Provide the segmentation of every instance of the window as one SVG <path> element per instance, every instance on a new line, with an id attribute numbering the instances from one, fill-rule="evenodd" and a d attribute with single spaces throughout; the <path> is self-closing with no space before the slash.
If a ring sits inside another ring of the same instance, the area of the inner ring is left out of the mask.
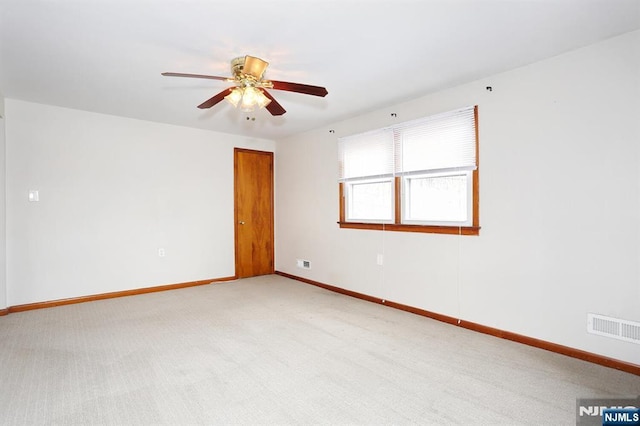
<path id="1" fill-rule="evenodd" d="M 339 139 L 339 151 L 340 227 L 352 228 L 479 235 L 479 219 L 478 214 L 479 198 L 477 119 L 477 107 L 468 107 L 457 110 L 399 124 L 391 127 Z"/>

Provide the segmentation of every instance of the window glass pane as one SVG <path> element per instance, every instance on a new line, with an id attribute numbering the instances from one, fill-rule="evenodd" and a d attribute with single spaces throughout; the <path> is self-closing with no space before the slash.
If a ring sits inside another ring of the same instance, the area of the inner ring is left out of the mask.
<path id="1" fill-rule="evenodd" d="M 393 219 L 393 186 L 390 180 L 384 181 L 349 183 L 349 197 L 348 220 L 366 220 L 389 221 Z"/>
<path id="2" fill-rule="evenodd" d="M 405 219 L 411 221 L 448 222 L 466 222 L 468 218 L 468 175 L 463 175 L 447 176 L 431 176 L 409 177 L 405 178 L 405 195 L 407 196 L 405 208 Z"/>

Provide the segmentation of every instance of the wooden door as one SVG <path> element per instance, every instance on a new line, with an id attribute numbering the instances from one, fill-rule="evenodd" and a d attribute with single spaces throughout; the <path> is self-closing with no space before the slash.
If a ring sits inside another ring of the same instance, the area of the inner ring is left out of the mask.
<path id="1" fill-rule="evenodd" d="M 274 273 L 274 219 L 273 196 L 273 153 L 236 148 L 234 152 L 235 233 L 236 267 L 236 276 L 240 278 Z"/>

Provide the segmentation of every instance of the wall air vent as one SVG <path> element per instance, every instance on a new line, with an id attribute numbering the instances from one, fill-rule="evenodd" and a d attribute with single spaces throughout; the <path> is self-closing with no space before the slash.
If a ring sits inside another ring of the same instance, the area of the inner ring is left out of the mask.
<path id="1" fill-rule="evenodd" d="M 587 330 L 589 333 L 617 339 L 638 344 L 640 344 L 640 323 L 596 314 L 589 313 L 587 317 Z"/>
<path id="2" fill-rule="evenodd" d="M 297 259 L 296 262 L 298 268 L 306 269 L 310 269 L 310 261 L 301 259 Z"/>

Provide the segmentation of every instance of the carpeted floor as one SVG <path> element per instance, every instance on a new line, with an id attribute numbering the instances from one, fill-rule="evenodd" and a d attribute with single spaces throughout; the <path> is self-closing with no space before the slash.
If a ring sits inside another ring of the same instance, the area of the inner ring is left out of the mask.
<path id="1" fill-rule="evenodd" d="M 640 377 L 455 327 L 415 315 L 344 296 L 278 276 L 265 276 L 231 282 L 11 314 L 0 318 L 0 425 L 100 424 L 354 424 L 575 425 L 576 397 L 631 397 L 640 394 Z"/>

